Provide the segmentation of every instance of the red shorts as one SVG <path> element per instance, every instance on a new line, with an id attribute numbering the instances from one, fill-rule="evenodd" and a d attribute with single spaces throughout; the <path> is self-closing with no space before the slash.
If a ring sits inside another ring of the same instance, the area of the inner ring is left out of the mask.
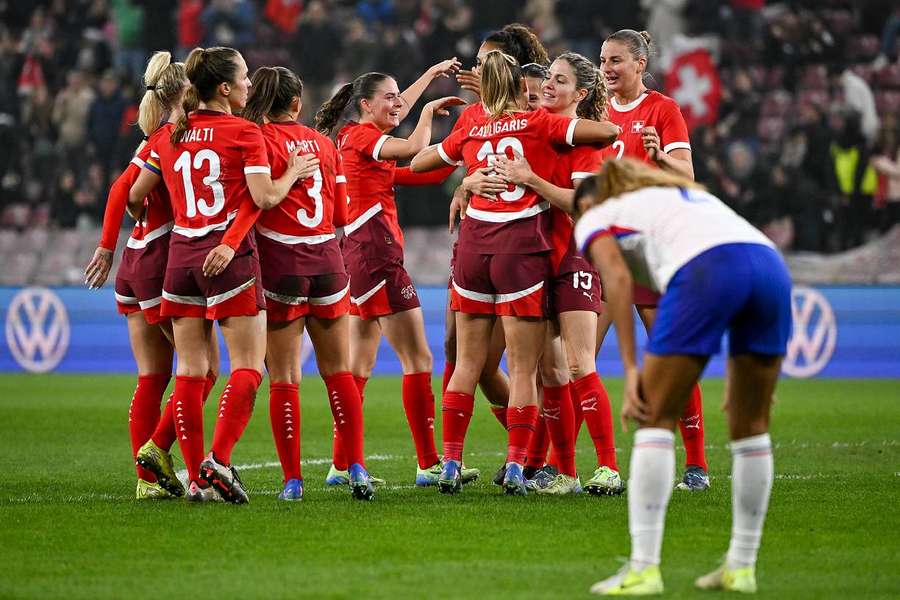
<path id="1" fill-rule="evenodd" d="M 641 306 L 656 307 L 661 299 L 661 294 L 638 284 L 634 284 L 633 289 L 633 304 L 637 306 Z"/>
<path id="2" fill-rule="evenodd" d="M 211 247 L 207 243 L 193 247 L 185 242 L 170 244 L 170 258 L 163 285 L 161 312 L 163 317 L 192 317 L 216 320 L 237 316 L 254 316 L 266 308 L 260 283 L 261 277 L 259 259 L 254 243 L 245 241 L 222 274 L 207 278 L 202 271 L 202 264 Z"/>
<path id="3" fill-rule="evenodd" d="M 403 248 L 393 235 L 384 219 L 382 213 L 369 220 L 360 228 L 342 240 L 342 249 L 345 268 L 350 277 L 351 313 L 367 320 L 420 307 L 418 295 L 410 277 L 403 265 Z"/>
<path id="4" fill-rule="evenodd" d="M 267 320 L 271 322 L 287 322 L 309 315 L 324 319 L 335 319 L 348 313 L 350 309 L 350 294 L 349 277 L 345 270 L 338 241 L 332 240 L 318 244 L 286 244 L 260 235 L 258 239 L 263 287 L 267 305 Z"/>
<path id="5" fill-rule="evenodd" d="M 126 315 L 135 312 L 142 311 L 147 324 L 157 324 L 164 318 L 159 314 L 162 297 L 163 282 L 166 270 L 170 235 L 166 234 L 149 242 L 142 248 L 125 247 L 115 282 L 115 295 L 118 312 Z"/>
<path id="6" fill-rule="evenodd" d="M 578 255 L 566 258 L 561 265 L 561 270 L 553 279 L 551 283 L 551 308 L 554 314 L 576 311 L 588 311 L 600 314 L 602 310 L 600 279 L 595 269 L 582 257 Z"/>
<path id="7" fill-rule="evenodd" d="M 454 265 L 451 295 L 451 310 L 470 314 L 489 314 L 505 316 L 534 317 L 545 317 L 549 312 L 547 302 L 549 296 L 546 292 L 551 270 L 549 253 L 525 254 L 501 254 L 493 255 L 473 253 L 460 249 L 457 253 Z"/>

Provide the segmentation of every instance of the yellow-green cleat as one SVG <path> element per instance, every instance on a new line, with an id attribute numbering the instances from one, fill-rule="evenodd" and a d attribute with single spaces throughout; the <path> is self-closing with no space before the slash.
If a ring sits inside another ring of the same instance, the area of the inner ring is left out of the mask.
<path id="1" fill-rule="evenodd" d="M 638 572 L 632 569 L 629 562 L 619 572 L 607 579 L 594 584 L 590 589 L 591 593 L 600 595 L 617 596 L 642 596 L 663 594 L 664 588 L 660 570 L 657 565 L 651 565 Z"/>
<path id="2" fill-rule="evenodd" d="M 151 472 L 155 475 L 160 486 L 173 496 L 180 497 L 184 495 L 184 487 L 176 475 L 170 454 L 156 445 L 151 438 L 138 451 L 135 460 L 137 465 Z"/>
<path id="3" fill-rule="evenodd" d="M 619 473 L 607 466 L 601 466 L 595 470 L 592 476 L 584 485 L 584 490 L 592 495 L 619 495 L 624 491 L 625 486 Z"/>
<path id="4" fill-rule="evenodd" d="M 755 567 L 751 566 L 732 569 L 727 568 L 727 563 L 723 563 L 719 568 L 712 572 L 698 578 L 695 582 L 695 586 L 700 589 L 709 590 L 718 590 L 731 591 L 748 594 L 756 593 L 757 589 L 755 574 Z"/>
<path id="5" fill-rule="evenodd" d="M 142 479 L 138 479 L 136 491 L 136 500 L 154 500 L 173 499 L 175 497 L 157 483 L 152 483 Z"/>

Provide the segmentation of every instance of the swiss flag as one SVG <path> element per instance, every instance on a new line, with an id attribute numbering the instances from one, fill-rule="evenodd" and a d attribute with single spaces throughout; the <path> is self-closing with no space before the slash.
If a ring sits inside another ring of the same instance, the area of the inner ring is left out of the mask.
<path id="1" fill-rule="evenodd" d="M 701 48 L 681 54 L 675 58 L 665 78 L 665 90 L 679 105 L 688 127 L 692 130 L 699 125 L 716 123 L 721 96 L 720 80 L 711 56 L 708 50 Z"/>

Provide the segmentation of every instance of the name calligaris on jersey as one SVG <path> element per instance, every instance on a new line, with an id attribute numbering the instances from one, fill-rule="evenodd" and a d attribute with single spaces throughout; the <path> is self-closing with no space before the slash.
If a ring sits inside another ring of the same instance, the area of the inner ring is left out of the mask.
<path id="1" fill-rule="evenodd" d="M 213 142 L 214 129 L 209 127 L 205 127 L 201 128 L 193 128 L 185 132 L 182 136 L 180 141 L 183 143 L 192 142 Z"/>
<path id="2" fill-rule="evenodd" d="M 317 140 L 287 140 L 285 143 L 288 153 L 293 152 L 296 148 L 300 148 L 300 151 L 305 154 L 312 153 L 320 153 L 320 149 Z"/>
<path id="3" fill-rule="evenodd" d="M 495 135 L 503 133 L 520 131 L 526 129 L 529 120 L 526 117 L 521 119 L 512 119 L 500 121 L 496 121 L 480 126 L 473 126 L 469 133 L 469 137 L 491 137 Z"/>

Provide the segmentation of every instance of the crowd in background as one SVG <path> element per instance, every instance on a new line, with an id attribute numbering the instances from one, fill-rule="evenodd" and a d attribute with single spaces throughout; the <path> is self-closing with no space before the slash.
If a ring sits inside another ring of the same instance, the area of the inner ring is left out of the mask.
<path id="1" fill-rule="evenodd" d="M 596 60 L 604 37 L 619 28 L 649 29 L 658 44 L 647 85 L 662 90 L 665 68 L 680 44 L 700 42 L 714 53 L 722 83 L 722 100 L 717 123 L 691 131 L 696 178 L 786 249 L 834 252 L 860 245 L 900 221 L 900 123 L 899 9 L 892 0 L 766 2 L 762 0 L 619 0 L 601 3 L 583 0 L 181 0 L 172 3 L 153 0 L 0 0 L 0 228 L 90 228 L 100 223 L 109 183 L 125 167 L 141 137 L 135 124 L 144 63 L 154 49 L 173 49 L 180 59 L 194 46 L 228 45 L 242 50 L 251 68 L 276 63 L 291 67 L 305 80 L 303 120 L 308 121 L 338 85 L 365 71 L 380 70 L 393 74 L 402 87 L 434 62 L 455 55 L 469 68 L 483 34 L 515 20 L 533 26 L 553 56 L 571 48 Z M 398 189 L 403 225 L 444 225 L 452 182 L 443 187 Z M 454 80 L 433 86 L 432 96 L 459 92 Z M 436 126 L 435 140 L 447 134 L 451 120 Z"/>

